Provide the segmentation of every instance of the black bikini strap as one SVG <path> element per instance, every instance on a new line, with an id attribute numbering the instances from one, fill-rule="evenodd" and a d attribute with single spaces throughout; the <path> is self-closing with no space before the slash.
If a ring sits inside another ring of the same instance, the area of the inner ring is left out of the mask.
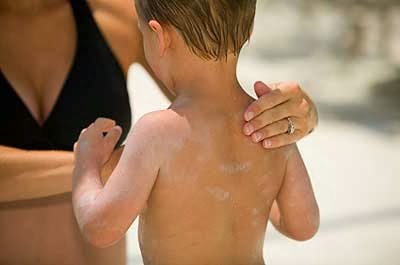
<path id="1" fill-rule="evenodd" d="M 70 0 L 71 5 L 75 19 L 78 36 L 78 44 L 83 42 L 79 40 L 97 39 L 100 32 L 90 9 L 89 5 L 86 0 Z"/>

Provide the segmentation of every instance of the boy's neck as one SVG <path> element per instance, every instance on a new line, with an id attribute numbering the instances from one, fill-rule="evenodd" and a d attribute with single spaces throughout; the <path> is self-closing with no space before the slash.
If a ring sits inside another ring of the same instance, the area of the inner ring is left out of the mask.
<path id="1" fill-rule="evenodd" d="M 232 55 L 228 55 L 228 58 L 217 61 L 213 60 L 205 60 L 193 55 L 191 56 L 187 56 L 181 63 L 177 63 L 174 79 L 172 90 L 176 93 L 177 99 L 182 98 L 188 99 L 194 101 L 205 101 L 211 103 L 216 102 L 227 103 L 228 100 L 233 101 L 241 97 L 246 94 L 242 89 L 237 78 L 237 72 L 236 74 L 238 58 Z"/>

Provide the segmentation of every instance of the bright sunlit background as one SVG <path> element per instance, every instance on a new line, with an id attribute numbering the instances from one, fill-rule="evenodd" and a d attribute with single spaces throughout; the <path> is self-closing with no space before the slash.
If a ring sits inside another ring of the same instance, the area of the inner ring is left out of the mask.
<path id="1" fill-rule="evenodd" d="M 321 211 L 321 228 L 317 236 L 309 242 L 294 242 L 277 233 L 270 227 L 266 240 L 264 255 L 267 264 L 278 265 L 377 265 L 400 265 L 400 38 L 400 0 L 259 0 L 255 30 L 250 44 L 243 51 L 239 67 L 239 78 L 250 94 L 255 80 L 273 81 L 292 80 L 298 81 L 317 103 L 320 115 L 320 125 L 314 133 L 299 143 L 300 148 L 310 173 Z M 139 66 L 132 66 L 129 85 L 136 120 L 146 112 L 167 107 L 168 102 L 145 72 Z M 136 237 L 137 227 L 135 222 L 129 235 L 129 264 L 134 265 L 142 264 Z"/>

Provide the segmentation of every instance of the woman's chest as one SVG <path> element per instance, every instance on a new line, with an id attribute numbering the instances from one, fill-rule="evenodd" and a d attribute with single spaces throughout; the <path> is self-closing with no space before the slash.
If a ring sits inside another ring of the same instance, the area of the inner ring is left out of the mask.
<path id="1" fill-rule="evenodd" d="M 0 16 L 0 118 L 2 122 L 0 134 L 0 144 L 27 149 L 50 149 L 71 150 L 81 130 L 86 127 L 98 117 L 105 117 L 113 119 L 124 129 L 123 139 L 130 128 L 131 116 L 125 76 L 106 41 L 88 13 L 81 10 L 85 6 L 71 5 L 66 0 L 66 5 L 46 16 L 29 21 L 25 18 L 15 19 Z"/>
<path id="2" fill-rule="evenodd" d="M 21 99 L 39 124 L 42 124 L 49 114 L 54 106 L 73 63 L 76 43 L 76 35 L 74 22 L 72 13 L 68 6 L 62 8 L 43 17 L 27 18 L 5 17 L 0 17 L 0 70 L 3 76 L 8 82 L 13 90 Z"/>

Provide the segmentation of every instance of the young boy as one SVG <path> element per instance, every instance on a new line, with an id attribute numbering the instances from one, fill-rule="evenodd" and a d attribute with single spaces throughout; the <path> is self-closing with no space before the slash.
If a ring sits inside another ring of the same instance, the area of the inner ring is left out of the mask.
<path id="1" fill-rule="evenodd" d="M 190 0 L 136 0 L 140 21 L 139 26 L 142 31 L 146 58 L 159 79 L 175 94 L 176 98 L 169 109 L 148 114 L 141 118 L 133 128 L 119 162 L 106 184 L 102 185 L 99 175 L 103 164 L 109 159 L 122 131 L 112 120 L 99 119 L 82 133 L 76 145 L 76 166 L 74 176 L 73 199 L 74 210 L 83 235 L 93 244 L 99 247 L 106 247 L 120 240 L 136 217 L 140 214 L 139 237 L 144 264 L 254 265 L 263 264 L 263 246 L 268 217 L 278 230 L 287 236 L 296 240 L 307 240 L 315 234 L 319 226 L 319 211 L 307 172 L 297 148 L 293 146 L 274 150 L 265 150 L 257 143 L 243 137 L 241 131 L 244 109 L 254 100 L 244 92 L 236 78 L 236 68 L 241 47 L 250 39 L 256 7 L 256 0 Z"/>

